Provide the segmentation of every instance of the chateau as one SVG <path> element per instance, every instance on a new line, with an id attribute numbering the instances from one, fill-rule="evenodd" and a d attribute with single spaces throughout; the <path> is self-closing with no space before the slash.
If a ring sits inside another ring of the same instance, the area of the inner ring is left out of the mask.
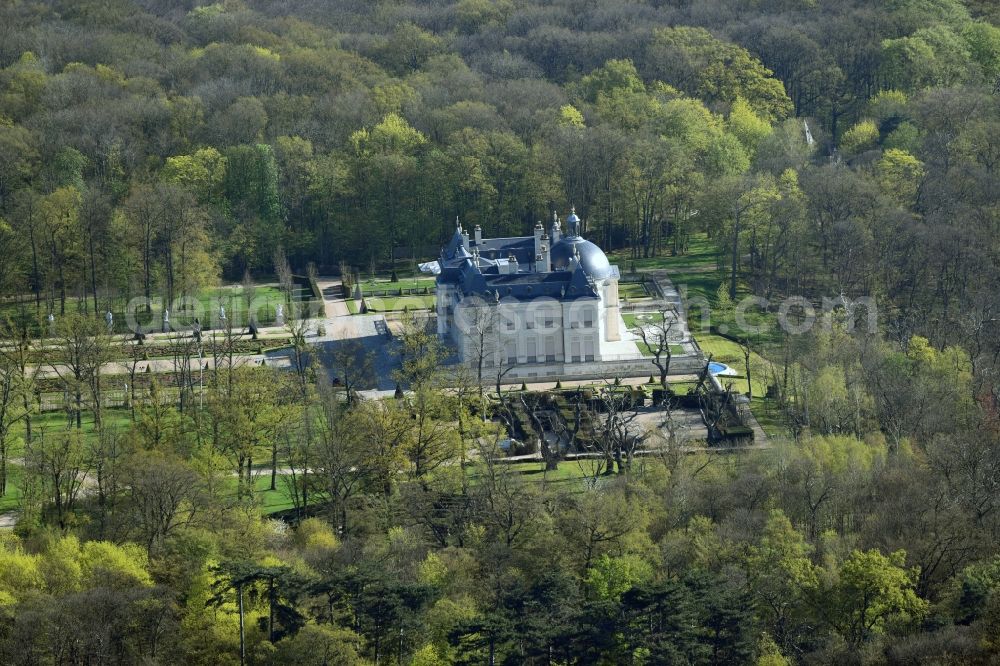
<path id="1" fill-rule="evenodd" d="M 437 324 L 439 337 L 454 344 L 463 362 L 487 368 L 540 365 L 539 372 L 515 373 L 528 376 L 552 376 L 565 374 L 562 364 L 628 360 L 642 357 L 626 329 L 620 313 L 618 288 L 619 272 L 597 245 L 581 237 L 581 221 L 574 211 L 567 217 L 567 231 L 564 235 L 557 213 L 548 232 L 539 221 L 532 236 L 485 239 L 479 224 L 470 236 L 459 224 L 449 244 L 443 248 L 439 260 L 424 266 L 437 274 Z"/>

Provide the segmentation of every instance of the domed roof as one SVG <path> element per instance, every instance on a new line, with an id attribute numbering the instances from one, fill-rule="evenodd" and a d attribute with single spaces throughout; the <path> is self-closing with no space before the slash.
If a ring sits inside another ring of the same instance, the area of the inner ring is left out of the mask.
<path id="1" fill-rule="evenodd" d="M 561 239 L 551 247 L 551 259 L 553 269 L 566 269 L 575 253 L 579 253 L 581 265 L 588 275 L 597 280 L 609 277 L 611 273 L 611 267 L 608 259 L 602 250 L 597 245 L 578 236 L 568 236 Z"/>

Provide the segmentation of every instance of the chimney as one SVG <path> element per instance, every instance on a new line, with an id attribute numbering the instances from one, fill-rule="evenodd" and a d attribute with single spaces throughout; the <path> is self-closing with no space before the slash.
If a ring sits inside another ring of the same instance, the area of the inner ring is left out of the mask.
<path id="1" fill-rule="evenodd" d="M 536 258 L 536 272 L 551 272 L 551 256 L 549 238 L 547 235 L 543 235 L 541 239 L 540 251 Z"/>
<path id="2" fill-rule="evenodd" d="M 537 257 L 541 254 L 541 249 L 542 239 L 545 234 L 544 228 L 541 221 L 538 221 L 534 228 L 534 256 Z"/>
<path id="3" fill-rule="evenodd" d="M 480 225 L 476 224 L 474 229 L 474 233 L 475 243 L 478 246 L 482 244 L 482 230 Z"/>
<path id="4" fill-rule="evenodd" d="M 553 214 L 553 220 L 550 234 L 552 246 L 553 245 L 558 242 L 561 237 L 562 232 L 561 228 L 561 224 L 557 215 Z"/>

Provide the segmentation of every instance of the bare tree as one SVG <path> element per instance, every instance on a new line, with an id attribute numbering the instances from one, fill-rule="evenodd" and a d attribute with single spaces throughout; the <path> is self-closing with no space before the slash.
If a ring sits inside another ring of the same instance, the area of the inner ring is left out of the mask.
<path id="1" fill-rule="evenodd" d="M 353 405 L 356 399 L 358 390 L 372 386 L 372 379 L 375 375 L 374 358 L 374 351 L 366 350 L 364 344 L 358 340 L 336 341 L 332 356 L 332 366 L 335 372 L 339 373 L 336 378 L 345 389 L 348 403 Z"/>
<path id="2" fill-rule="evenodd" d="M 668 390 L 667 378 L 669 373 L 672 357 L 671 333 L 675 330 L 678 320 L 677 312 L 671 304 L 663 303 L 656 311 L 653 321 L 647 324 L 643 322 L 639 324 L 638 329 L 639 334 L 644 344 L 653 356 L 653 363 L 659 371 L 660 384 L 664 391 Z"/>
<path id="3" fill-rule="evenodd" d="M 85 452 L 86 466 L 94 473 L 96 496 L 99 520 L 98 525 L 98 533 L 104 539 L 110 516 L 114 508 L 114 498 L 118 495 L 122 485 L 122 469 L 125 457 L 124 437 L 114 427 L 104 427 L 88 440 Z"/>
<path id="4" fill-rule="evenodd" d="M 500 320 L 498 306 L 483 299 L 475 298 L 461 308 L 461 316 L 465 319 L 469 329 L 467 337 L 470 341 L 470 345 L 468 349 L 471 353 L 469 360 L 476 373 L 476 378 L 480 386 L 480 395 L 482 395 L 485 368 L 494 366 L 501 351 L 499 341 L 499 324 Z"/>
<path id="5" fill-rule="evenodd" d="M 752 400 L 751 365 L 752 348 L 751 347 L 749 337 L 744 337 L 738 341 L 742 353 L 744 358 L 747 387 L 747 397 Z"/>
<path id="6" fill-rule="evenodd" d="M 528 534 L 539 513 L 539 501 L 534 487 L 524 483 L 520 476 L 507 465 L 499 460 L 501 450 L 497 447 L 492 451 L 488 451 L 482 456 L 481 479 L 475 488 L 479 500 L 480 514 L 486 526 L 496 539 L 507 548 L 512 548 Z"/>
<path id="7" fill-rule="evenodd" d="M 598 451 L 603 455 L 606 474 L 614 473 L 616 464 L 618 473 L 630 470 L 634 452 L 642 438 L 637 432 L 639 412 L 632 387 L 622 387 L 606 382 L 605 386 L 598 393 L 603 413 L 598 419 L 599 429 L 595 440 Z"/>
<path id="8" fill-rule="evenodd" d="M 27 435 L 26 439 L 30 439 L 32 406 L 31 399 L 37 367 L 28 368 L 28 357 L 32 346 L 26 330 L 19 333 L 8 321 L 3 327 L 0 339 L 6 338 L 0 346 L 0 498 L 6 494 L 7 482 L 7 465 L 10 441 L 13 429 L 21 422 L 25 422 Z M 6 333 L 13 333 L 13 337 L 8 337 Z"/>
<path id="9" fill-rule="evenodd" d="M 169 346 L 173 363 L 173 368 L 179 393 L 179 410 L 183 413 L 188 406 L 194 394 L 194 386 L 199 382 L 195 381 L 202 376 L 202 346 L 200 335 L 187 335 L 179 333 L 169 339 Z"/>
<path id="10" fill-rule="evenodd" d="M 130 525 L 150 554 L 174 531 L 191 522 L 196 513 L 198 504 L 192 500 L 197 492 L 197 474 L 183 462 L 154 452 L 134 461 L 128 469 L 127 479 Z"/>
<path id="11" fill-rule="evenodd" d="M 66 529 L 69 525 L 69 519 L 88 473 L 81 431 L 68 428 L 52 433 L 40 432 L 38 437 L 26 445 L 25 454 L 26 472 L 38 482 L 41 487 L 41 498 L 50 503 L 60 529 Z"/>
<path id="12" fill-rule="evenodd" d="M 290 317 L 284 326 L 291 338 L 292 366 L 298 379 L 300 389 L 304 397 L 308 384 L 308 373 L 310 364 L 309 345 L 306 339 L 309 328 L 309 320 L 305 318 Z"/>
<path id="13" fill-rule="evenodd" d="M 287 256 L 283 247 L 279 245 L 274 251 L 272 258 L 273 265 L 278 281 L 280 289 L 284 295 L 286 306 L 290 306 L 292 301 L 292 295 L 294 286 L 292 269 L 288 261 Z"/>
<path id="14" fill-rule="evenodd" d="M 111 357 L 112 337 L 105 324 L 97 319 L 77 314 L 72 314 L 62 319 L 57 329 L 56 343 L 58 350 L 57 358 L 49 365 L 59 378 L 67 392 L 75 397 L 74 415 L 77 429 L 81 428 L 84 392 L 89 393 L 96 424 L 100 427 L 102 416 L 102 370 Z"/>
<path id="15" fill-rule="evenodd" d="M 257 289 L 256 285 L 248 269 L 244 271 L 241 283 L 241 294 L 247 315 L 247 325 L 256 325 L 254 318 L 254 314 L 252 311 L 253 303 L 256 297 Z M 236 312 L 230 312 L 229 318 L 235 317 Z"/>

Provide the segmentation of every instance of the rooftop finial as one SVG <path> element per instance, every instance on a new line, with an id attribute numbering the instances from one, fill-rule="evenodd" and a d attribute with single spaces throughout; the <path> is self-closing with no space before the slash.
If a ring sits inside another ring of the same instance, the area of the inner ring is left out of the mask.
<path id="1" fill-rule="evenodd" d="M 571 212 L 567 219 L 569 236 L 580 236 L 580 220 L 575 211 L 575 205 L 571 207 Z"/>
<path id="2" fill-rule="evenodd" d="M 460 234 L 462 231 L 462 227 L 460 222 L 460 218 L 457 214 L 456 217 L 456 229 Z"/>

